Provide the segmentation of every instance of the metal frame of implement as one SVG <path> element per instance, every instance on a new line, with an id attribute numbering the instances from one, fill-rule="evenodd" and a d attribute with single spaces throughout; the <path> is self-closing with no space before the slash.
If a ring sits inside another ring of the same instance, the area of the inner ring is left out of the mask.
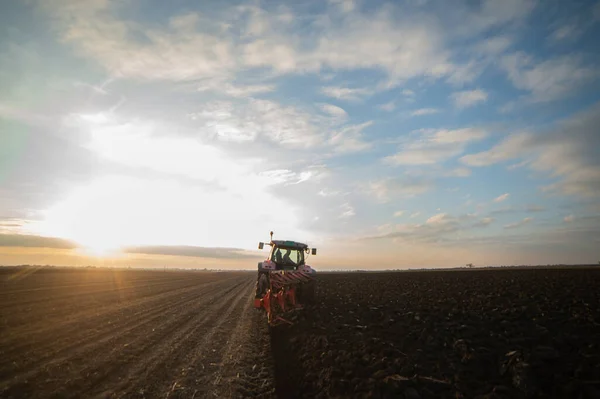
<path id="1" fill-rule="evenodd" d="M 262 298 L 255 298 L 254 305 L 255 308 L 264 308 L 267 314 L 267 318 L 269 325 L 274 326 L 284 323 L 292 325 L 293 323 L 279 315 L 294 310 L 303 308 L 304 307 L 296 302 L 297 285 L 309 283 L 315 280 L 309 274 L 301 271 L 284 271 L 268 271 L 269 287 Z"/>

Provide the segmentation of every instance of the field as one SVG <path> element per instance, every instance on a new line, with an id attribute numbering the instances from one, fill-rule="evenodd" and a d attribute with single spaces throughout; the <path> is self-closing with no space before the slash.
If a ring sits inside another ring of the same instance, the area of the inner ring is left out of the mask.
<path id="1" fill-rule="evenodd" d="M 213 273 L 86 270 L 44 270 L 19 278 L 4 272 L 2 276 L 0 336 L 0 396 L 17 398 L 52 397 L 166 397 L 225 397 L 234 395 L 238 382 L 257 393 L 269 391 L 270 364 L 252 358 L 269 350 L 268 332 L 261 317 L 251 307 L 254 274 L 247 273 Z"/>
<path id="2" fill-rule="evenodd" d="M 269 331 L 263 314 L 252 308 L 255 273 L 186 272 L 44 269 L 29 274 L 25 269 L 0 269 L 0 398 L 74 397 L 189 398 L 218 397 L 343 397 L 402 398 L 514 398 L 541 397 L 600 398 L 600 269 L 442 271 L 382 273 L 323 273 L 318 276 L 318 305 L 293 314 L 294 326 Z"/>

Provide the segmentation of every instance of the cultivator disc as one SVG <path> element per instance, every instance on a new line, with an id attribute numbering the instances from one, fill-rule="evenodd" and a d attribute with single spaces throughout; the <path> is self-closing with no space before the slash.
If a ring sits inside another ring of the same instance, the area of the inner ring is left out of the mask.
<path id="1" fill-rule="evenodd" d="M 299 309 L 303 307 L 302 303 L 306 304 L 314 299 L 314 286 L 315 282 L 314 278 L 307 273 L 302 271 L 272 271 L 261 274 L 257 283 L 257 294 L 254 304 L 255 308 L 263 308 L 266 312 L 269 325 L 274 326 L 282 324 L 294 324 L 281 315 Z M 266 284 L 266 291 L 260 292 L 261 278 L 264 282 L 265 277 L 267 279 Z"/>

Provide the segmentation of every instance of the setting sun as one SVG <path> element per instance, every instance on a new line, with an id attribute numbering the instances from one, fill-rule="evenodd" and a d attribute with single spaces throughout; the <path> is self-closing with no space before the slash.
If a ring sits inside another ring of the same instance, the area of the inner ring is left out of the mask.
<path id="1" fill-rule="evenodd" d="M 103 258 L 112 257 L 120 254 L 120 249 L 122 248 L 111 246 L 107 246 L 101 244 L 90 246 L 84 246 L 76 251 L 85 256 L 89 256 L 97 258 Z"/>

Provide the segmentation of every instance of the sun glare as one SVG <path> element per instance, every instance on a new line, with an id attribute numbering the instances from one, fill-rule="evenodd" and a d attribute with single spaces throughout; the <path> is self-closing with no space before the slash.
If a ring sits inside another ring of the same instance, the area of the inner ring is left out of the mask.
<path id="1" fill-rule="evenodd" d="M 257 236 L 262 238 L 267 230 L 274 229 L 282 233 L 306 236 L 296 226 L 301 224 L 293 205 L 286 201 L 269 195 L 265 189 L 274 182 L 254 169 L 258 162 L 242 163 L 225 157 L 217 148 L 203 144 L 191 138 L 167 139 L 163 137 L 154 137 L 143 129 L 137 131 L 135 125 L 120 125 L 110 129 L 103 117 L 86 118 L 93 133 L 89 148 L 104 158 L 127 167 L 145 168 L 161 173 L 152 177 L 136 177 L 125 174 L 103 176 L 66 194 L 63 200 L 46 211 L 44 220 L 37 225 L 37 233 L 71 240 L 77 243 L 87 255 L 108 256 L 127 246 L 162 245 L 193 245 L 211 247 L 232 247 L 255 249 Z"/>
<path id="2" fill-rule="evenodd" d="M 84 246 L 78 251 L 83 255 L 99 258 L 105 258 L 112 257 L 116 256 L 120 254 L 120 248 L 111 246 L 107 246 L 100 244 L 93 245 L 88 245 Z"/>

